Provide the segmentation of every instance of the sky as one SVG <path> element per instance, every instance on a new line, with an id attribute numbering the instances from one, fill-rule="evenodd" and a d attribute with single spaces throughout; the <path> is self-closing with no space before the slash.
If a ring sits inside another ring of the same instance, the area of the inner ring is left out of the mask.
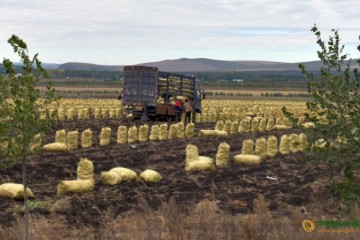
<path id="1" fill-rule="evenodd" d="M 360 54 L 356 47 L 360 44 L 360 0 L 354 0 L 233 0 L 86 0 L 0 0 L 0 59 L 7 58 L 13 61 L 19 61 L 7 41 L 14 33 L 27 43 L 30 55 L 38 53 L 41 62 L 52 63 L 79 62 L 109 65 L 127 65 L 181 58 L 207 58 L 219 60 L 250 60 L 288 62 L 302 62 L 318 60 L 316 38 L 310 30 L 315 23 L 322 33 L 322 37 L 325 42 L 332 33 L 330 29 L 338 29 L 341 39 L 341 43 L 345 45 L 344 53 L 349 53 L 351 58 L 359 58 Z"/>

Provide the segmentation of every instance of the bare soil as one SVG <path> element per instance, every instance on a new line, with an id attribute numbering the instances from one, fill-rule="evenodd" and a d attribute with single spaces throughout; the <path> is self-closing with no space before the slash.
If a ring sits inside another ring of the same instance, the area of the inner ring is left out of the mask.
<path id="1" fill-rule="evenodd" d="M 292 154 L 265 159 L 259 166 L 239 166 L 231 163 L 228 169 L 218 169 L 213 172 L 196 172 L 188 173 L 184 170 L 185 150 L 188 143 L 198 146 L 200 155 L 215 158 L 218 146 L 221 142 L 226 141 L 231 147 L 230 158 L 240 153 L 243 140 L 249 138 L 254 140 L 261 136 L 275 135 L 279 137 L 283 134 L 298 131 L 294 130 L 265 133 L 236 134 L 225 137 L 201 138 L 197 136 L 191 139 L 181 139 L 130 144 L 116 144 L 116 131 L 119 125 L 139 125 L 143 123 L 108 119 L 99 121 L 90 120 L 86 121 L 59 122 L 57 129 L 76 130 L 80 131 L 90 128 L 93 132 L 93 147 L 84 149 L 79 145 L 78 149 L 63 153 L 41 153 L 33 157 L 28 166 L 28 184 L 36 196 L 36 201 L 46 201 L 52 203 L 53 209 L 36 208 L 31 211 L 35 214 L 41 215 L 56 214 L 66 219 L 69 224 L 77 224 L 99 226 L 103 223 L 105 213 L 109 214 L 114 217 L 134 211 L 143 211 L 144 207 L 155 210 L 171 199 L 184 206 L 186 211 L 192 211 L 194 205 L 204 199 L 214 200 L 221 210 L 235 215 L 251 213 L 253 209 L 253 200 L 262 195 L 268 202 L 270 210 L 282 214 L 290 207 L 296 208 L 302 211 L 314 214 L 321 213 L 335 214 L 336 210 L 331 204 L 325 205 L 327 194 L 328 184 L 325 177 L 326 173 L 324 165 L 305 161 L 302 153 Z M 93 192 L 81 194 L 69 194 L 65 196 L 57 196 L 56 189 L 60 180 L 76 179 L 76 170 L 78 162 L 83 156 L 93 161 L 96 184 Z M 109 170 L 118 166 L 122 166 L 134 170 L 139 174 L 146 169 L 153 169 L 162 174 L 163 178 L 159 183 L 147 183 L 140 180 L 131 182 L 124 182 L 115 186 L 104 185 L 100 180 L 100 172 Z M 8 225 L 15 221 L 15 208 L 24 202 L 10 199 L 0 199 L 0 224 Z M 9 182 L 22 183 L 21 165 L 17 164 L 11 169 L 0 169 L 0 183 Z M 112 130 L 112 140 L 110 145 L 101 147 L 98 143 L 101 127 L 111 126 Z M 215 124 L 198 123 L 196 127 L 196 132 L 200 129 L 213 129 Z M 53 132 L 46 137 L 45 143 L 54 142 L 55 133 Z M 157 123 L 147 123 L 151 125 Z"/>

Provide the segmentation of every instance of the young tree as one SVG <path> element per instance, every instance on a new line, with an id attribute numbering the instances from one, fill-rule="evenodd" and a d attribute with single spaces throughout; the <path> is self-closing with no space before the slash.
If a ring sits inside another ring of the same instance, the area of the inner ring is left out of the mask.
<path id="1" fill-rule="evenodd" d="M 331 179 L 335 185 L 336 194 L 341 200 L 341 207 L 349 208 L 353 204 L 360 199 L 360 178 L 359 174 L 360 166 L 360 75 L 357 68 L 352 65 L 352 61 L 347 54 L 343 54 L 344 45 L 340 45 L 340 39 L 338 30 L 332 30 L 333 35 L 329 37 L 327 43 L 321 39 L 321 34 L 316 25 L 311 30 L 316 36 L 320 49 L 317 53 L 319 58 L 323 63 L 323 67 L 321 67 L 319 77 L 316 77 L 300 63 L 299 67 L 307 80 L 309 94 L 312 99 L 306 104 L 309 112 L 305 117 L 316 124 L 314 129 L 302 129 L 306 134 L 308 138 L 308 148 L 306 152 L 316 160 L 322 161 L 327 163 Z M 335 174 L 341 170 L 341 178 L 334 178 Z M 289 114 L 284 107 L 285 114 Z M 356 62 L 360 65 L 360 59 Z M 358 48 L 360 52 L 360 44 Z"/>
<path id="2" fill-rule="evenodd" d="M 22 63 L 22 67 L 21 72 L 16 72 L 14 65 L 9 59 L 4 58 L 3 65 L 6 70 L 6 75 L 0 75 L 0 167 L 10 167 L 19 162 L 22 164 L 22 179 L 24 187 L 25 223 L 25 239 L 28 239 L 29 234 L 28 225 L 28 198 L 26 189 L 27 185 L 27 166 L 33 154 L 40 150 L 39 146 L 33 144 L 35 141 L 39 141 L 39 135 L 49 131 L 53 125 L 54 121 L 53 115 L 46 119 L 40 118 L 40 114 L 56 99 L 55 95 L 55 91 L 51 86 L 51 81 L 48 79 L 47 89 L 45 96 L 41 96 L 40 92 L 37 88 L 38 81 L 42 78 L 48 78 L 48 74 L 42 67 L 37 54 L 30 59 L 26 43 L 14 34 L 7 42 L 13 47 L 14 52 L 18 54 Z"/>

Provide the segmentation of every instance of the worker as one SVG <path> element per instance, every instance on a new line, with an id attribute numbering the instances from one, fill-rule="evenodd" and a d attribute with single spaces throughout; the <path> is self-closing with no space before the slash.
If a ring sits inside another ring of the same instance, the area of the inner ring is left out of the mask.
<path id="1" fill-rule="evenodd" d="M 177 122 L 181 119 L 180 118 L 182 111 L 182 103 L 181 101 L 177 99 L 175 103 L 175 113 L 176 117 L 175 121 Z"/>
<path id="2" fill-rule="evenodd" d="M 185 126 L 186 124 L 191 122 L 191 114 L 193 111 L 191 103 L 189 100 L 189 99 L 186 98 L 185 101 L 184 105 L 185 115 L 185 120 L 184 122 Z"/>

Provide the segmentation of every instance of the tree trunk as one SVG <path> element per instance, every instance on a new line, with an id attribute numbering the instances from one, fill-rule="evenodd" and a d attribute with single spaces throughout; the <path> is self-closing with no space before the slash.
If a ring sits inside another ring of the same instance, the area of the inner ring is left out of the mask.
<path id="1" fill-rule="evenodd" d="M 27 170 L 26 165 L 27 161 L 26 156 L 25 154 L 22 158 L 22 174 L 24 190 L 24 209 L 25 213 L 24 220 L 24 239 L 27 240 L 29 239 L 29 213 L 28 204 L 27 185 Z"/>

